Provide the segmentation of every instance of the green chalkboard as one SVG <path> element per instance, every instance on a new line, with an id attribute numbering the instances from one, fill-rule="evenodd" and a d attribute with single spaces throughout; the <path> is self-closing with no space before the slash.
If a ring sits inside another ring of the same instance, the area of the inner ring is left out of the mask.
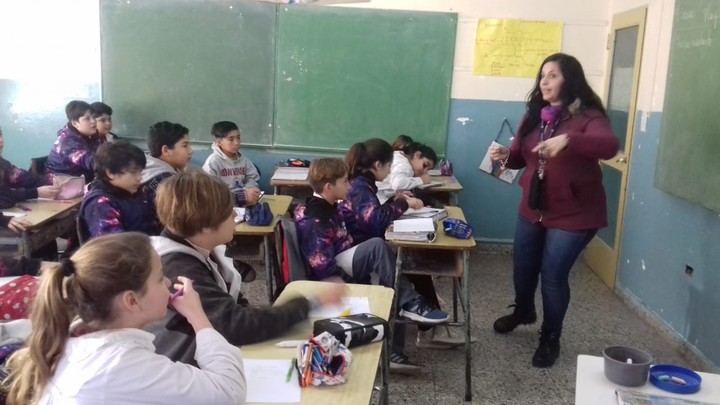
<path id="1" fill-rule="evenodd" d="M 344 151 L 353 143 L 375 136 L 390 140 L 399 134 L 406 134 L 433 147 L 437 152 L 444 153 L 446 143 L 457 17 L 454 13 L 411 12 L 347 8 L 278 6 L 277 64 L 275 74 L 275 146 Z"/>
<path id="2" fill-rule="evenodd" d="M 130 1 L 100 0 L 101 22 L 102 84 L 103 100 L 114 109 L 114 131 L 122 136 L 145 137 L 149 126 L 160 120 L 179 122 L 190 128 L 192 139 L 210 140 L 210 128 L 215 121 L 228 120 L 236 122 L 243 132 L 243 144 L 271 145 L 272 141 L 276 8 L 274 4 L 236 0 L 166 0 Z"/>
<path id="3" fill-rule="evenodd" d="M 655 185 L 662 190 L 710 209 L 720 212 L 720 145 L 720 116 L 717 103 L 720 99 L 720 0 L 677 0 L 675 10 L 660 143 L 655 176 Z"/>

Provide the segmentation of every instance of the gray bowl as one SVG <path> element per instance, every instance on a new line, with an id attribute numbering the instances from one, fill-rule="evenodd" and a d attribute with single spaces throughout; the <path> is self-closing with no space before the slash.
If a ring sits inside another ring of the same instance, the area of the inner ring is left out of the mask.
<path id="1" fill-rule="evenodd" d="M 652 356 L 645 352 L 635 348 L 623 346 L 611 346 L 604 349 L 604 373 L 607 379 L 616 384 L 631 387 L 642 386 L 647 382 Z M 628 359 L 631 359 L 631 363 L 628 363 Z"/>

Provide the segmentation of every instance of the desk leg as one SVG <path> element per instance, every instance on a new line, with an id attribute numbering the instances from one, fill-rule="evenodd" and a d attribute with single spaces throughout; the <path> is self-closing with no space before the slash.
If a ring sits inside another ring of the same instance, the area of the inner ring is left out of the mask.
<path id="1" fill-rule="evenodd" d="M 21 235 L 23 252 L 24 257 L 28 259 L 31 259 L 32 251 L 30 243 L 30 239 L 29 230 L 24 230 Z"/>
<path id="2" fill-rule="evenodd" d="M 279 193 L 279 187 L 277 186 L 273 186 L 273 193 L 276 195 L 280 194 Z"/>
<path id="3" fill-rule="evenodd" d="M 464 268 L 462 284 L 463 282 L 463 293 L 465 325 L 465 344 L 466 366 L 465 374 L 466 380 L 466 384 L 465 401 L 472 401 L 471 378 L 471 366 L 472 362 L 471 343 L 470 338 L 471 334 L 469 293 L 468 289 L 469 279 L 469 250 L 463 250 L 463 264 Z"/>
<path id="4" fill-rule="evenodd" d="M 389 376 L 390 356 L 389 352 L 391 344 L 390 337 L 391 339 L 391 334 L 383 341 L 383 346 L 381 360 L 381 389 L 379 401 L 379 405 L 389 405 Z"/>
<path id="5" fill-rule="evenodd" d="M 270 256 L 270 244 L 269 235 L 265 235 L 263 239 L 264 255 L 266 278 L 266 285 L 269 303 L 272 304 L 273 302 L 273 293 L 272 289 L 273 285 L 272 278 L 273 276 L 271 267 Z"/>
<path id="6" fill-rule="evenodd" d="M 451 194 L 450 192 L 449 205 L 452 206 L 458 206 L 458 193 L 454 192 L 452 192 Z"/>

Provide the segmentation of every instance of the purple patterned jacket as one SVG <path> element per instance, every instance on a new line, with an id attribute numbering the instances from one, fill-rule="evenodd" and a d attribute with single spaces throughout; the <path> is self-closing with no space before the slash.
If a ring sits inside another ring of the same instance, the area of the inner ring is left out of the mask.
<path id="1" fill-rule="evenodd" d="M 73 176 L 85 176 L 86 184 L 89 184 L 94 178 L 94 158 L 97 150 L 100 145 L 106 142 L 105 138 L 90 137 L 84 136 L 79 133 L 71 125 L 67 124 L 58 132 L 57 138 L 48 156 L 46 167 L 46 171 L 50 173 L 63 174 Z"/>
<path id="2" fill-rule="evenodd" d="M 87 239 L 108 234 L 134 231 L 141 232 L 151 235 L 157 234 L 154 218 L 144 201 L 138 194 L 132 195 L 126 191 L 106 183 L 98 179 L 90 185 L 90 191 L 84 196 L 79 213 L 83 238 Z"/>
<path id="3" fill-rule="evenodd" d="M 337 204 L 331 204 L 321 198 L 312 196 L 308 199 L 305 205 L 298 205 L 294 212 L 294 218 L 297 225 L 299 243 L 301 252 L 308 262 L 311 274 L 307 277 L 312 280 L 322 280 L 333 276 L 344 277 L 344 273 L 336 265 L 335 256 L 353 246 L 353 240 L 347 230 L 338 210 Z"/>
<path id="4" fill-rule="evenodd" d="M 350 188 L 347 200 L 340 203 L 340 211 L 351 235 L 355 245 L 374 237 L 384 238 L 385 230 L 408 209 L 408 202 L 404 199 L 389 200 L 386 204 L 381 205 L 376 193 L 378 189 L 375 183 L 375 178 L 370 173 L 353 178 L 350 182 Z"/>
<path id="5" fill-rule="evenodd" d="M 10 208 L 18 202 L 38 197 L 37 190 L 38 187 L 52 184 L 52 177 L 48 175 L 37 176 L 25 170 L 19 168 L 15 166 L 10 162 L 0 157 L 0 209 Z"/>

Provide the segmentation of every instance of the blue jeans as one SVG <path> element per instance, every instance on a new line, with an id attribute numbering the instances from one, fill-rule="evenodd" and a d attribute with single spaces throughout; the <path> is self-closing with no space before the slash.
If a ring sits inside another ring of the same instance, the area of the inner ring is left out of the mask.
<path id="1" fill-rule="evenodd" d="M 516 225 L 513 256 L 514 264 L 513 282 L 515 288 L 517 311 L 524 313 L 535 310 L 534 299 L 539 277 L 541 277 L 541 289 L 544 317 L 542 327 L 544 332 L 561 332 L 563 321 L 570 301 L 569 272 L 580 253 L 594 236 L 598 230 L 568 231 L 555 228 L 546 228 L 542 222 L 532 223 L 520 215 Z"/>

